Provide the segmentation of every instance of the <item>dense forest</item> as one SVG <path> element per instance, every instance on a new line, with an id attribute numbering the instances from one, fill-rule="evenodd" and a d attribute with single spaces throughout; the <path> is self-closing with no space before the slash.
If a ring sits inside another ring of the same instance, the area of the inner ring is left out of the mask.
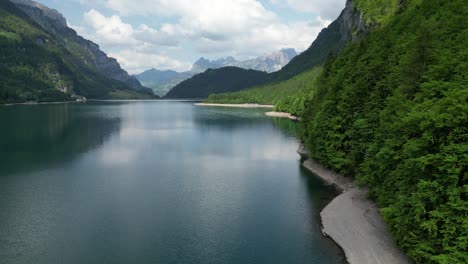
<path id="1" fill-rule="evenodd" d="M 305 101 L 308 98 L 312 97 L 315 90 L 315 81 L 321 73 L 322 67 L 317 67 L 304 72 L 286 81 L 271 83 L 256 87 L 243 90 L 239 92 L 218 94 L 210 95 L 208 99 L 204 102 L 211 103 L 244 103 L 271 104 L 275 105 L 277 111 L 285 111 L 296 115 L 300 115 L 304 109 Z"/>
<path id="2" fill-rule="evenodd" d="M 154 96 L 144 91 L 136 91 L 124 83 L 109 78 L 99 73 L 92 67 L 84 63 L 79 54 L 86 52 L 77 45 L 60 39 L 46 32 L 38 25 L 9 1 L 0 1 L 0 103 L 14 103 L 32 101 L 44 102 L 51 101 L 68 101 L 79 95 L 89 98 L 150 98 Z"/>
<path id="3" fill-rule="evenodd" d="M 304 121 L 303 138 L 315 158 L 327 166 L 347 175 L 356 177 L 360 182 L 369 186 L 371 196 L 377 200 L 386 221 L 399 245 L 418 263 L 468 263 L 468 45 L 468 10 L 464 1 L 425 0 L 421 1 L 404 1 L 398 8 L 396 16 L 361 42 L 350 44 L 341 55 L 328 61 L 316 84 L 317 88 L 315 95 L 307 101 L 303 117 Z"/>
<path id="4" fill-rule="evenodd" d="M 268 73 L 252 70 L 247 70 L 236 67 L 225 67 L 218 69 L 209 69 L 203 73 L 198 74 L 190 79 L 184 81 L 173 88 L 164 98 L 207 98 L 210 94 L 214 94 L 239 91 L 247 88 L 265 83 L 268 79 Z"/>
<path id="5" fill-rule="evenodd" d="M 363 40 L 350 42 L 343 51 L 336 56 L 329 56 L 318 78 L 307 85 L 309 93 L 297 93 L 295 81 L 305 76 L 307 72 L 281 84 L 269 85 L 233 94 L 211 96 L 209 101 L 240 102 L 244 100 L 279 104 L 280 100 L 266 96 L 276 93 L 283 98 L 286 85 L 290 82 L 291 93 L 288 100 L 304 101 L 304 110 L 298 113 L 303 117 L 301 136 L 314 158 L 326 166 L 350 177 L 355 177 L 360 183 L 369 187 L 371 197 L 377 201 L 385 220 L 397 242 L 416 263 L 468 263 L 468 33 L 468 10 L 465 0 L 425 0 L 385 1 L 355 0 L 355 4 L 371 30 Z"/>

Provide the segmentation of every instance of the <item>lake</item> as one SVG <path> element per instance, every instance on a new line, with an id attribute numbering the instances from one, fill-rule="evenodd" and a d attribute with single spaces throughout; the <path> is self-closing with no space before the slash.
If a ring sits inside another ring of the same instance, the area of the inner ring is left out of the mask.
<path id="1" fill-rule="evenodd" d="M 259 264 L 263 263 L 312 264 L 344 263 L 344 257 L 340 249 L 329 239 L 321 235 L 319 212 L 337 193 L 301 168 L 297 153 L 298 141 L 295 136 L 296 123 L 289 120 L 272 119 L 264 116 L 264 110 L 198 107 L 189 102 L 161 101 L 93 102 L 74 104 L 0 106 L 0 263 L 69 263 L 73 264 L 96 263 L 198 263 L 202 264 L 217 263 Z"/>

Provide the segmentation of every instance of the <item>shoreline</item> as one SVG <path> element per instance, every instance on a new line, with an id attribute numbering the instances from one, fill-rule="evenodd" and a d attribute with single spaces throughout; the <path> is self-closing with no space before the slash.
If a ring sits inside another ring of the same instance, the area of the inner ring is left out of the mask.
<path id="1" fill-rule="evenodd" d="M 7 106 L 24 105 L 38 105 L 55 104 L 62 104 L 79 103 L 86 103 L 86 101 L 60 101 L 56 102 L 30 102 L 18 103 L 14 103 L 0 104 L 0 106 Z"/>
<path id="2" fill-rule="evenodd" d="M 193 105 L 199 106 L 218 107 L 224 107 L 243 108 L 273 108 L 276 106 L 272 105 L 268 105 L 254 104 L 229 104 L 203 103 L 197 103 Z"/>
<path id="3" fill-rule="evenodd" d="M 265 115 L 270 117 L 281 118 L 287 118 L 294 121 L 301 121 L 301 118 L 292 114 L 285 112 L 278 112 L 275 111 L 271 112 L 266 112 Z"/>
<path id="4" fill-rule="evenodd" d="M 322 224 L 322 231 L 324 235 L 329 237 L 337 243 L 344 251 L 347 262 L 351 264 L 373 263 L 388 264 L 408 264 L 413 263 L 396 244 L 384 222 L 376 203 L 367 198 L 367 189 L 358 187 L 352 180 L 324 167 L 309 157 L 308 152 L 301 143 L 298 150 L 298 154 L 303 158 L 302 166 L 328 184 L 334 186 L 340 190 L 341 194 L 334 198 L 320 213 Z"/>
<path id="5" fill-rule="evenodd" d="M 157 101 L 166 102 L 197 102 L 201 100 L 193 99 L 86 99 L 88 100 L 76 101 L 68 101 L 46 102 L 32 102 L 14 103 L 0 104 L 0 107 L 3 106 L 28 105 L 44 105 L 51 104 L 49 105 L 58 104 L 81 103 L 94 102 L 153 102 Z"/>

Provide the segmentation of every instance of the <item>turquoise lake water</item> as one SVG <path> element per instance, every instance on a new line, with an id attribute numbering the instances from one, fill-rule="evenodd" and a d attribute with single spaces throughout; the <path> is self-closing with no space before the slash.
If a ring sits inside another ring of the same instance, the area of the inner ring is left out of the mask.
<path id="1" fill-rule="evenodd" d="M 91 102 L 80 104 L 0 106 L 0 119 L 2 123 L 0 134 L 0 264 L 35 263 L 41 264 L 68 263 L 141 263 L 260 264 L 264 263 L 313 264 L 343 263 L 344 257 L 340 250 L 332 241 L 321 234 L 319 211 L 336 195 L 336 191 L 302 169 L 296 151 L 299 142 L 294 135 L 297 123 L 287 120 L 273 119 L 263 116 L 265 110 L 197 107 L 190 102 L 151 101 L 147 102 Z"/>

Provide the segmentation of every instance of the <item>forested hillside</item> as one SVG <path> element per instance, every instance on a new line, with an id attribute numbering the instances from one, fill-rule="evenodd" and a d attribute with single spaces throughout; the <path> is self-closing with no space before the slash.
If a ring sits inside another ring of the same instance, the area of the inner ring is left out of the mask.
<path id="1" fill-rule="evenodd" d="M 235 67 L 226 67 L 218 69 L 209 69 L 203 73 L 198 74 L 190 79 L 184 81 L 173 88 L 164 98 L 207 98 L 210 94 L 214 94 L 239 91 L 245 89 L 245 88 L 263 84 L 268 80 L 268 73 L 252 70 L 247 70 Z"/>
<path id="2" fill-rule="evenodd" d="M 150 98 L 154 96 L 143 90 L 135 90 L 127 84 L 110 78 L 100 73 L 92 66 L 84 63 L 82 57 L 89 54 L 77 45 L 66 41 L 48 33 L 39 25 L 9 1 L 0 1 L 0 103 L 13 103 L 31 101 L 61 101 L 72 100 L 78 96 L 83 96 L 89 98 Z"/>
<path id="3" fill-rule="evenodd" d="M 386 221 L 399 245 L 418 263 L 468 263 L 468 39 L 468 9 L 465 0 L 433 0 L 379 1 L 355 0 L 367 21 L 378 28 L 362 41 L 352 43 L 338 56 L 328 60 L 316 84 L 316 93 L 307 101 L 303 117 L 303 139 L 314 157 L 323 164 L 346 175 L 356 177 L 358 181 L 369 186 L 371 196 L 377 200 Z M 387 15 L 376 15 L 375 8 L 385 9 Z"/>
<path id="4" fill-rule="evenodd" d="M 281 82 L 265 85 L 243 90 L 239 92 L 218 94 L 213 94 L 204 102 L 211 103 L 221 103 L 240 104 L 244 103 L 269 104 L 275 105 L 277 111 L 285 111 L 296 115 L 300 115 L 304 109 L 304 104 L 306 99 L 312 97 L 315 91 L 315 81 L 320 74 L 322 69 L 321 67 L 315 67 L 288 80 Z"/>

